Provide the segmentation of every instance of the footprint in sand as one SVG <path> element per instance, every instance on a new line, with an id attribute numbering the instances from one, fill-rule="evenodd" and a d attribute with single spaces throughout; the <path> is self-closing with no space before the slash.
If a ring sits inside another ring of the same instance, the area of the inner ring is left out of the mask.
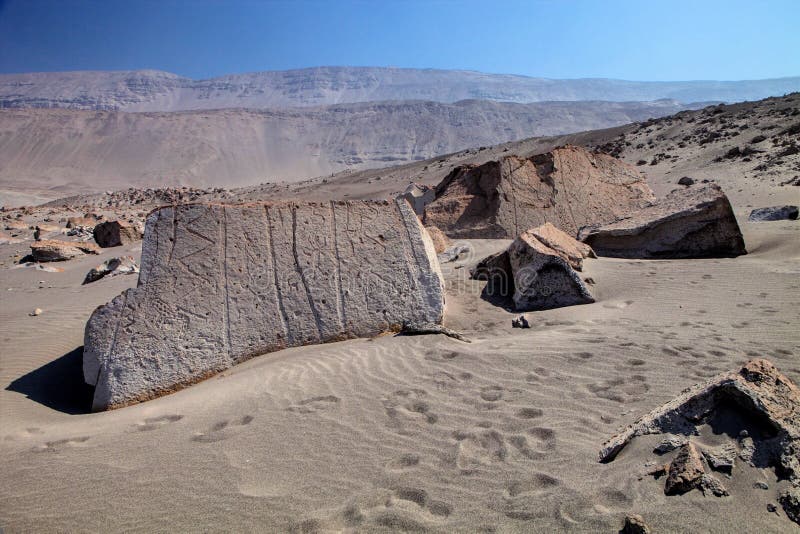
<path id="1" fill-rule="evenodd" d="M 632 401 L 640 400 L 641 396 L 649 391 L 650 388 L 644 376 L 640 375 L 633 375 L 626 379 L 620 377 L 592 383 L 585 385 L 586 389 L 597 397 L 610 400 L 621 403 Z"/>
<path id="2" fill-rule="evenodd" d="M 305 414 L 326 410 L 334 407 L 339 404 L 341 399 L 339 397 L 331 395 L 319 396 L 303 399 L 296 404 L 286 408 L 287 411 Z"/>
<path id="3" fill-rule="evenodd" d="M 52 441 L 47 442 L 43 444 L 33 448 L 33 452 L 53 452 L 57 453 L 72 448 L 79 447 L 91 438 L 87 436 L 83 436 L 81 437 L 71 438 Z"/>
<path id="4" fill-rule="evenodd" d="M 609 309 L 623 309 L 629 306 L 635 302 L 627 299 L 626 301 L 610 301 L 604 304 L 603 303 L 603 307 Z"/>
<path id="5" fill-rule="evenodd" d="M 417 467 L 420 462 L 420 455 L 413 453 L 406 453 L 401 455 L 387 465 L 387 469 L 394 471 L 402 471 Z"/>
<path id="6" fill-rule="evenodd" d="M 247 415 L 232 421 L 224 420 L 216 423 L 210 427 L 207 431 L 201 433 L 197 433 L 190 439 L 197 442 L 209 443 L 221 441 L 231 437 L 240 431 L 242 427 L 249 425 L 253 421 L 253 416 Z"/>
<path id="7" fill-rule="evenodd" d="M 158 417 L 148 418 L 135 424 L 135 429 L 139 431 L 151 431 L 171 423 L 177 422 L 183 418 L 183 415 L 172 414 L 161 416 Z"/>
<path id="8" fill-rule="evenodd" d="M 435 424 L 438 420 L 438 416 L 431 412 L 431 408 L 427 400 L 427 391 L 420 389 L 405 389 L 403 390 L 397 390 L 383 399 L 383 404 L 385 412 L 390 421 L 389 426 L 395 429 L 400 433 L 406 433 L 405 425 L 417 421 L 424 421 L 428 424 Z"/>
<path id="9" fill-rule="evenodd" d="M 480 396 L 484 401 L 491 402 L 495 402 L 500 401 L 503 397 L 504 393 L 504 389 L 499 386 L 489 386 L 481 388 L 480 392 Z"/>

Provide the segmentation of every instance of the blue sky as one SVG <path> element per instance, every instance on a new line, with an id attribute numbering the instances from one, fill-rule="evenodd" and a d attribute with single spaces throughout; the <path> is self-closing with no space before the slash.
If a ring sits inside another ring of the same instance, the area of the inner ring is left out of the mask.
<path id="1" fill-rule="evenodd" d="M 0 0 L 0 72 L 26 72 L 31 71 L 161 69 L 197 79 L 232 73 L 328 65 L 384 66 L 459 69 L 559 78 L 605 77 L 636 80 L 751 79 L 800 75 L 800 0 L 726 1 L 605 0 L 453 1 L 280 1 L 164 0 L 154 1 Z"/>

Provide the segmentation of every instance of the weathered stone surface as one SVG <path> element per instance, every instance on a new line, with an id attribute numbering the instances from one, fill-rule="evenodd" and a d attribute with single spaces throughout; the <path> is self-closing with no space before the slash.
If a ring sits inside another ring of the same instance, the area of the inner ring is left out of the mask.
<path id="1" fill-rule="evenodd" d="M 664 454 L 672 451 L 685 445 L 689 440 L 684 436 L 679 436 L 671 435 L 666 437 L 654 448 L 653 452 L 660 454 Z"/>
<path id="2" fill-rule="evenodd" d="M 695 445 L 689 442 L 683 445 L 674 459 L 671 463 L 666 479 L 664 492 L 668 495 L 680 494 L 685 493 L 699 486 L 701 480 L 705 472 L 701 456 Z"/>
<path id="3" fill-rule="evenodd" d="M 655 198 L 644 177 L 636 168 L 608 155 L 593 153 L 579 147 L 565 146 L 548 153 L 525 158 L 509 156 L 477 166 L 457 166 L 435 189 L 436 199 L 425 207 L 424 220 L 426 225 L 435 225 L 452 238 L 514 238 L 524 230 L 549 222 L 575 237 L 580 227 L 614 221 L 650 204 Z"/>
<path id="4" fill-rule="evenodd" d="M 791 220 L 798 220 L 798 206 L 788 206 L 778 206 L 761 208 L 752 210 L 748 218 L 751 221 L 761 222 L 766 221 Z"/>
<path id="5" fill-rule="evenodd" d="M 732 472 L 737 454 L 737 451 L 734 445 L 729 443 L 718 447 L 702 447 L 702 452 L 708 464 L 712 469 L 729 474 Z"/>
<path id="6" fill-rule="evenodd" d="M 106 277 L 112 277 L 127 274 L 138 274 L 140 271 L 135 259 L 131 256 L 125 256 L 117 258 L 111 258 L 96 267 L 91 269 L 84 278 L 83 284 L 91 283 Z"/>
<path id="7" fill-rule="evenodd" d="M 160 208 L 148 215 L 138 287 L 123 293 L 108 304 L 97 309 L 88 322 L 85 334 L 84 375 L 87 382 L 96 385 L 93 406 L 95 410 L 114 408 L 162 395 L 203 379 L 251 357 L 287 347 L 373 335 L 400 328 L 404 321 L 440 324 L 444 309 L 443 284 L 432 242 L 406 201 L 386 202 L 335 202 L 319 204 L 262 203 L 237 205 L 190 204 Z"/>
<path id="8" fill-rule="evenodd" d="M 796 486 L 792 486 L 783 491 L 779 497 L 779 501 L 788 517 L 793 521 L 800 524 L 800 489 Z"/>
<path id="9" fill-rule="evenodd" d="M 548 222 L 529 230 L 524 234 L 530 234 L 543 244 L 559 253 L 559 255 L 567 261 L 573 269 L 580 271 L 582 270 L 583 259 L 589 257 L 593 258 L 596 257 L 590 246 L 581 242 L 557 228 Z"/>
<path id="10" fill-rule="evenodd" d="M 444 252 L 452 245 L 449 239 L 438 227 L 432 226 L 425 227 L 426 228 L 434 246 L 435 251 L 438 255 Z"/>
<path id="11" fill-rule="evenodd" d="M 143 233 L 141 229 L 134 225 L 121 221 L 107 221 L 96 225 L 93 231 L 93 235 L 95 240 L 99 246 L 105 248 L 131 244 L 143 238 Z"/>
<path id="12" fill-rule="evenodd" d="M 35 261 L 43 262 L 54 261 L 65 261 L 86 254 L 99 254 L 101 249 L 92 243 L 51 240 L 41 240 L 34 242 L 30 245 L 33 257 Z"/>
<path id="13" fill-rule="evenodd" d="M 703 187 L 691 187 L 675 190 L 657 203 L 632 214 L 627 218 L 605 225 L 583 228 L 579 235 L 580 239 L 591 246 L 597 255 L 630 258 L 677 258 L 728 257 L 746 254 L 743 238 L 728 199 L 717 185 L 710 184 Z"/>
<path id="14" fill-rule="evenodd" d="M 513 299 L 515 309 L 519 311 L 540 310 L 595 302 L 581 279 L 559 252 L 543 244 L 531 233 L 526 232 L 513 241 L 508 250 L 509 261 L 513 275 L 514 290 Z"/>
<path id="15" fill-rule="evenodd" d="M 760 438 L 758 450 L 760 465 L 773 465 L 787 478 L 795 484 L 800 483 L 800 390 L 767 360 L 757 359 L 748 362 L 737 372 L 724 373 L 705 382 L 688 389 L 678 397 L 649 413 L 606 442 L 600 451 L 599 460 L 603 462 L 612 461 L 621 450 L 636 436 L 661 433 L 670 433 L 690 436 L 699 433 L 698 426 L 706 423 L 721 410 L 739 410 L 748 420 L 756 422 L 768 432 Z M 741 438 L 752 442 L 752 438 L 743 431 Z"/>
<path id="16" fill-rule="evenodd" d="M 651 530 L 640 515 L 636 514 L 627 514 L 622 528 L 619 532 L 619 534 L 650 534 Z"/>
<path id="17" fill-rule="evenodd" d="M 435 199 L 435 193 L 433 188 L 424 184 L 411 183 L 399 197 L 407 201 L 418 216 L 422 216 L 427 205 Z"/>

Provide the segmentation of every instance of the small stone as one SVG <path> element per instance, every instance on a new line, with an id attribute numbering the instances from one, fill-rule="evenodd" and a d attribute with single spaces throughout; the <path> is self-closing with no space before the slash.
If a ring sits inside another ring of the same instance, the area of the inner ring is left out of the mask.
<path id="1" fill-rule="evenodd" d="M 787 220 L 797 220 L 799 211 L 798 206 L 793 206 L 788 205 L 784 206 L 777 206 L 761 208 L 752 210 L 748 218 L 748 220 L 757 222 Z"/>
<path id="2" fill-rule="evenodd" d="M 528 321 L 524 315 L 520 315 L 518 319 L 512 319 L 512 328 L 530 328 L 529 322 Z"/>
<path id="3" fill-rule="evenodd" d="M 664 491 L 666 495 L 682 494 L 698 487 L 705 472 L 701 456 L 695 445 L 690 442 L 683 445 L 675 458 L 670 465 Z"/>
<path id="4" fill-rule="evenodd" d="M 683 176 L 685 177 L 680 178 L 677 183 L 680 185 L 687 186 L 687 187 L 692 185 L 695 183 L 693 179 L 687 176 Z"/>
<path id="5" fill-rule="evenodd" d="M 758 481 L 753 484 L 753 487 L 756 489 L 768 490 L 769 488 L 768 484 L 762 481 Z"/>
<path id="6" fill-rule="evenodd" d="M 708 474 L 703 474 L 697 486 L 705 495 L 708 492 L 717 497 L 729 496 L 729 493 L 719 480 Z"/>
<path id="7" fill-rule="evenodd" d="M 777 512 L 777 507 L 775 504 L 771 503 L 767 503 L 766 507 L 767 507 L 768 512 L 774 513 Z"/>
<path id="8" fill-rule="evenodd" d="M 29 315 L 32 316 L 38 316 L 42 314 L 43 312 L 43 310 L 39 308 L 34 309 Z"/>
<path id="9" fill-rule="evenodd" d="M 651 530 L 640 515 L 636 514 L 627 514 L 622 528 L 619 534 L 650 534 Z"/>
<path id="10" fill-rule="evenodd" d="M 590 285 L 594 285 L 596 284 L 595 280 L 591 277 L 585 277 L 584 280 L 585 283 Z"/>

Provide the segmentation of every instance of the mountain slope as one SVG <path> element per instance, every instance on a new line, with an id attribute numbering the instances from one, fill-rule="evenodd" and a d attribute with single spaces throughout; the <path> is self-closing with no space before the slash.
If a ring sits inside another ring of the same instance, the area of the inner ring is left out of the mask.
<path id="1" fill-rule="evenodd" d="M 650 117 L 666 115 L 685 108 L 670 100 L 651 103 L 567 102 L 526 104 L 468 101 L 451 104 L 418 102 L 367 103 L 285 110 L 228 110 L 163 113 L 135 113 L 46 109 L 0 109 L 0 189 L 29 190 L 56 189 L 64 193 L 165 185 L 222 186 L 231 187 L 278 180 L 295 181 L 342 170 L 381 167 L 399 162 L 419 160 L 473 146 L 490 145 L 536 135 L 553 135 L 632 122 Z"/>
<path id="2" fill-rule="evenodd" d="M 579 79 L 563 80 L 451 70 L 356 67 L 319 67 L 286 71 L 270 71 L 231 75 L 205 80 L 194 80 L 159 71 L 92 71 L 14 74 L 0 75 L 0 108 L 32 107 L 132 111 L 172 111 L 231 108 L 254 108 L 259 109 L 329 105 L 343 103 L 396 100 L 425 100 L 450 103 L 466 99 L 477 99 L 524 103 L 547 101 L 601 100 L 608 101 L 649 101 L 667 98 L 684 102 L 753 100 L 800 90 L 800 77 L 767 80 L 733 81 L 639 82 L 608 79 Z"/>

